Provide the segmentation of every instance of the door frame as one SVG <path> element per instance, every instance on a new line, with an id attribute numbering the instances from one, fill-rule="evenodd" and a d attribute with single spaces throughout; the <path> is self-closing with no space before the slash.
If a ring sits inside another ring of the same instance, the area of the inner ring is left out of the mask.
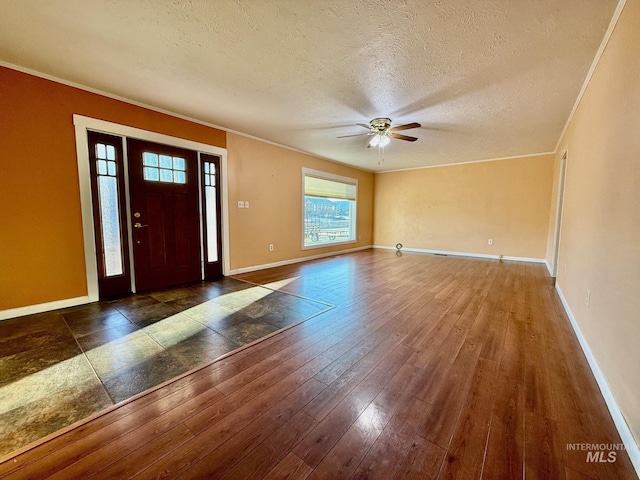
<path id="1" fill-rule="evenodd" d="M 75 131 L 76 150 L 80 192 L 81 210 L 87 291 L 89 302 L 99 301 L 97 254 L 94 237 L 94 227 L 88 141 L 87 134 L 89 130 L 110 134 L 124 138 L 130 137 L 152 142 L 164 144 L 210 154 L 220 157 L 220 164 L 222 223 L 222 249 L 223 275 L 229 275 L 229 237 L 228 208 L 227 157 L 227 150 L 223 148 L 120 124 L 74 114 L 73 119 Z M 128 160 L 126 149 L 124 149 L 125 175 L 126 209 L 126 220 L 129 232 L 131 232 L 130 203 L 129 195 Z M 134 280 L 135 272 L 132 272 L 132 284 Z M 198 215 L 203 215 L 201 210 Z"/>
<path id="2" fill-rule="evenodd" d="M 564 152 L 561 158 L 559 167 L 556 212 L 553 246 L 553 262 L 551 272 L 551 278 L 557 278 L 561 236 L 562 226 L 562 221 L 564 202 L 564 195 L 566 179 L 568 155 L 568 148 L 565 148 Z"/>

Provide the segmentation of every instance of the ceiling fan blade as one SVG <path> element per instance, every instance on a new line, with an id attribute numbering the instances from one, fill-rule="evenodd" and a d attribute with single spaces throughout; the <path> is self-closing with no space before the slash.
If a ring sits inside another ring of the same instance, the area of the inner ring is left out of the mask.
<path id="1" fill-rule="evenodd" d="M 414 142 L 415 141 L 419 138 L 416 137 L 408 136 L 400 134 L 395 133 L 391 133 L 390 136 L 393 138 L 408 141 Z"/>
<path id="2" fill-rule="evenodd" d="M 409 129 L 417 128 L 422 127 L 420 123 L 413 122 L 415 123 L 411 123 L 390 128 L 389 132 L 394 132 Z"/>
<path id="3" fill-rule="evenodd" d="M 359 136 L 363 136 L 372 135 L 372 133 L 360 133 L 362 134 L 357 134 L 341 136 L 335 137 L 338 138 L 343 138 Z"/>
<path id="4" fill-rule="evenodd" d="M 369 130 L 370 128 L 371 130 L 371 126 L 367 124 L 361 123 L 356 123 L 356 125 L 361 126 Z"/>

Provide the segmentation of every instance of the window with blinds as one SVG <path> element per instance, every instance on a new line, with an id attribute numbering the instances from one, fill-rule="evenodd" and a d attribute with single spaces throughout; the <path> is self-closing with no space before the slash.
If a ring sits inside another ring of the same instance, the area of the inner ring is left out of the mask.
<path id="1" fill-rule="evenodd" d="M 303 168 L 303 248 L 317 247 L 340 243 L 352 242 L 356 240 L 357 180 Z"/>

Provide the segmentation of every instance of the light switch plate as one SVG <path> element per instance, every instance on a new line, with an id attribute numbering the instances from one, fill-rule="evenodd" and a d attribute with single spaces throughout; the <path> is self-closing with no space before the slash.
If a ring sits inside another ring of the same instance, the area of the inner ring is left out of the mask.
<path id="1" fill-rule="evenodd" d="M 243 201 L 238 201 L 238 208 L 245 208 L 245 202 Z"/>

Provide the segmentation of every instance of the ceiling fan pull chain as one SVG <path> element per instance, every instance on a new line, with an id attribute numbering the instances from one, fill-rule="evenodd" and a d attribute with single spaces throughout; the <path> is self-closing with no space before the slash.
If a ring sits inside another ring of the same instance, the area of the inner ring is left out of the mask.
<path id="1" fill-rule="evenodd" d="M 378 165 L 379 165 L 384 162 L 384 158 L 385 148 L 384 146 L 380 147 L 379 148 L 379 156 Z"/>

